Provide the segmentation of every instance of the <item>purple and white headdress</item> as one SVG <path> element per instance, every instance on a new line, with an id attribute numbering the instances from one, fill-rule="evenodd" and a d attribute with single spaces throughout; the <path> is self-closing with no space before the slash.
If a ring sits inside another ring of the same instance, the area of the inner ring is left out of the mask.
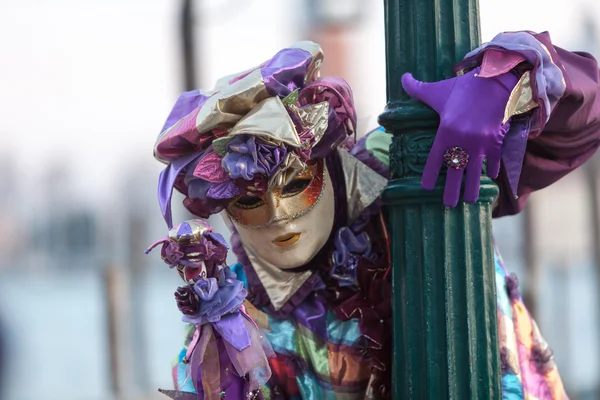
<path id="1" fill-rule="evenodd" d="M 269 60 L 253 69 L 220 79 L 212 91 L 193 90 L 179 97 L 156 142 L 154 152 L 157 159 L 168 165 L 160 176 L 158 193 L 161 210 L 168 226 L 172 227 L 171 198 L 173 187 L 185 195 L 184 205 L 192 213 L 202 218 L 221 211 L 230 200 L 241 195 L 262 195 L 269 187 L 285 185 L 312 160 L 323 159 L 356 131 L 356 118 L 350 86 L 340 78 L 319 78 L 319 70 L 323 57 L 320 47 L 313 42 L 302 42 L 282 50 Z"/>

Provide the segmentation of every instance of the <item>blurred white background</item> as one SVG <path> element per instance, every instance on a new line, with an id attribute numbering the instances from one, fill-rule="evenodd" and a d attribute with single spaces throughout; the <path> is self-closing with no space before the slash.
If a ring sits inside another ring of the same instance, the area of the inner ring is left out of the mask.
<path id="1" fill-rule="evenodd" d="M 0 3 L 0 320 L 7 347 L 5 377 L 0 386 L 0 399 L 31 400 L 39 398 L 69 400 L 124 399 L 146 399 L 154 396 L 158 387 L 171 388 L 170 363 L 181 347 L 183 327 L 172 294 L 180 279 L 154 255 L 144 256 L 145 247 L 166 232 L 155 197 L 156 179 L 163 166 L 152 158 L 152 145 L 178 94 L 185 89 L 180 26 L 182 2 L 173 0 L 6 0 Z M 599 398 L 599 344 L 597 278 L 594 255 L 592 197 L 588 176 L 582 170 L 534 197 L 528 215 L 496 221 L 496 234 L 509 269 L 520 273 L 522 286 L 531 294 L 532 309 L 555 352 L 564 380 L 574 399 Z M 376 126 L 376 118 L 385 105 L 385 71 L 383 1 L 357 0 L 347 2 L 295 0 L 197 0 L 194 5 L 195 84 L 208 89 L 218 77 L 256 65 L 295 41 L 308 38 L 321 42 L 326 52 L 325 70 L 347 78 L 354 90 L 362 133 Z M 501 31 L 519 30 L 550 31 L 555 44 L 573 50 L 585 50 L 600 56 L 600 47 L 594 23 L 600 20 L 600 6 L 590 0 L 565 3 L 552 0 L 480 1 L 482 38 L 485 42 Z M 346 18 L 348 23 L 332 28 L 322 21 Z M 319 11 L 327 17 L 316 25 L 310 14 Z M 111 365 L 111 349 L 118 349 L 117 364 Z M 106 294 L 112 293 L 117 303 L 111 308 Z M 117 322 L 117 329 L 111 332 L 109 320 Z"/>

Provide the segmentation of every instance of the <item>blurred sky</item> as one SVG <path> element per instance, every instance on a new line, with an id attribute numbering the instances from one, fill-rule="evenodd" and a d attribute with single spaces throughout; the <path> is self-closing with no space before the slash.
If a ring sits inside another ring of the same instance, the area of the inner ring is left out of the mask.
<path id="1" fill-rule="evenodd" d="M 162 167 L 151 158 L 153 142 L 182 85 L 178 36 L 178 1 L 170 0 L 4 0 L 0 5 L 0 46 L 3 60 L 0 64 L 0 152 L 14 155 L 19 178 L 31 183 L 29 190 L 35 191 L 48 165 L 63 163 L 74 179 L 76 196 L 101 202 L 109 200 L 116 189 L 115 174 L 135 164 L 142 165 L 157 173 Z M 282 47 L 302 38 L 305 31 L 303 1 L 251 0 L 241 1 L 205 0 L 197 3 L 200 86 L 209 88 L 216 78 L 261 62 Z M 550 30 L 555 42 L 567 45 L 575 41 L 580 33 L 578 27 L 582 14 L 597 15 L 599 7 L 588 1 L 559 2 L 555 0 L 501 1 L 484 0 L 480 2 L 483 41 L 502 30 L 530 29 L 535 31 Z M 383 24 L 382 1 L 364 0 L 367 19 L 354 34 L 355 48 L 349 57 L 355 67 L 348 79 L 355 89 L 365 125 L 373 126 L 385 103 Z"/>

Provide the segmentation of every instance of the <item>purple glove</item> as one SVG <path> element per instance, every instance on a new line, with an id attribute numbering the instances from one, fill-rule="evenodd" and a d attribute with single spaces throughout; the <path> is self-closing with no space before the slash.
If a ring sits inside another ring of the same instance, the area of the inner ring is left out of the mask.
<path id="1" fill-rule="evenodd" d="M 432 107 L 440 116 L 440 125 L 423 171 L 422 187 L 427 190 L 433 190 L 441 169 L 444 163 L 448 168 L 444 194 L 444 205 L 451 207 L 456 206 L 459 199 L 463 173 L 466 168 L 466 179 L 464 200 L 468 202 L 476 202 L 478 198 L 483 160 L 487 158 L 487 175 L 492 178 L 497 178 L 500 168 L 501 152 L 503 139 L 509 127 L 509 122 L 503 124 L 504 112 L 511 92 L 519 80 L 517 76 L 510 72 L 494 77 L 478 77 L 479 67 L 463 75 L 433 83 L 426 83 L 415 80 L 409 73 L 403 75 L 402 80 L 403 87 L 408 94 Z"/>

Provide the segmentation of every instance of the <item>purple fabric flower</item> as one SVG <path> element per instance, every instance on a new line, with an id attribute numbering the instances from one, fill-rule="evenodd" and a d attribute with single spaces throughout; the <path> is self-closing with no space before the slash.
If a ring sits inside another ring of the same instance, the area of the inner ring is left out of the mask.
<path id="1" fill-rule="evenodd" d="M 276 170 L 284 159 L 287 154 L 287 151 L 284 145 L 279 146 L 263 143 L 259 141 L 256 145 L 257 151 L 257 163 L 259 172 L 270 177 L 274 174 Z"/>
<path id="2" fill-rule="evenodd" d="M 227 246 L 209 239 L 204 239 L 203 241 L 205 248 L 205 256 L 206 260 L 213 260 L 222 263 L 225 261 L 227 254 Z"/>
<path id="3" fill-rule="evenodd" d="M 167 245 L 162 247 L 162 255 L 167 263 L 172 267 L 176 266 L 181 258 L 185 255 L 180 249 L 180 246 L 176 243 L 171 241 Z"/>
<path id="4" fill-rule="evenodd" d="M 359 256 L 351 254 L 346 258 L 346 264 L 334 264 L 331 274 L 331 276 L 337 279 L 340 287 L 355 286 L 357 283 L 357 268 L 359 261 Z"/>
<path id="5" fill-rule="evenodd" d="M 195 292 L 193 287 L 189 286 L 179 287 L 175 293 L 176 300 L 178 309 L 185 315 L 192 315 L 196 314 L 199 310 L 199 305 L 200 301 L 199 298 Z"/>
<path id="6" fill-rule="evenodd" d="M 284 145 L 278 146 L 262 142 L 253 135 L 241 135 L 232 139 L 227 145 L 227 152 L 223 158 L 222 163 L 223 169 L 228 172 L 230 177 L 234 179 L 242 178 L 248 181 L 252 180 L 256 174 L 262 174 L 268 176 L 273 175 L 287 154 L 287 151 Z"/>
<path id="7" fill-rule="evenodd" d="M 256 172 L 257 174 L 257 150 L 255 142 L 255 136 L 239 135 L 241 136 L 234 137 L 227 145 L 227 151 L 222 160 L 222 166 L 224 170 L 228 172 L 230 177 L 234 179 L 242 178 L 246 180 L 251 180 Z"/>
<path id="8" fill-rule="evenodd" d="M 199 311 L 193 315 L 184 315 L 183 320 L 185 322 L 200 325 L 217 322 L 227 315 L 238 311 L 246 297 L 247 292 L 243 287 L 243 283 L 237 279 L 236 275 L 229 267 L 225 267 L 220 272 L 218 283 L 215 278 L 202 279 L 197 282 L 194 287 L 195 291 L 201 299 Z"/>
<path id="9" fill-rule="evenodd" d="M 341 287 L 357 285 L 357 267 L 361 256 L 369 258 L 371 249 L 371 244 L 369 236 L 364 232 L 359 235 L 355 235 L 349 227 L 343 227 L 338 231 L 334 240 L 335 250 L 333 254 L 333 267 L 330 275 L 338 280 Z"/>
<path id="10" fill-rule="evenodd" d="M 211 277 L 212 278 L 204 278 L 200 279 L 196 282 L 194 286 L 194 290 L 201 300 L 205 302 L 212 300 L 214 296 L 218 289 L 218 284 L 216 279 Z"/>

